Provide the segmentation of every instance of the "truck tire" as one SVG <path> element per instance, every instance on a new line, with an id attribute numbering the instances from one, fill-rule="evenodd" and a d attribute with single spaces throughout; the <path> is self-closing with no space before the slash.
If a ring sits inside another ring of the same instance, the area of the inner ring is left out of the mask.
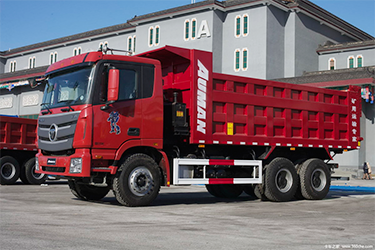
<path id="1" fill-rule="evenodd" d="M 305 199 L 302 194 L 301 190 L 300 179 L 300 170 L 302 166 L 302 164 L 297 164 L 295 167 L 297 172 L 298 180 L 299 178 L 298 185 L 296 192 L 294 196 L 297 200 L 301 200 Z"/>
<path id="2" fill-rule="evenodd" d="M 209 185 L 206 185 L 206 188 L 209 193 L 214 196 L 220 198 L 232 198 L 230 199 L 236 198 L 241 195 L 243 191 L 243 187 L 241 185 L 227 184 L 213 184 Z"/>
<path id="3" fill-rule="evenodd" d="M 30 159 L 24 164 L 23 170 L 25 174 L 25 176 L 29 184 L 39 185 L 44 183 L 48 177 L 48 175 L 35 173 L 35 159 L 34 157 Z M 22 177 L 22 174 L 21 175 Z"/>
<path id="4" fill-rule="evenodd" d="M 0 183 L 1 185 L 5 185 L 14 184 L 17 180 L 19 178 L 20 172 L 20 168 L 19 164 L 13 157 L 9 156 L 5 156 L 0 158 Z"/>
<path id="5" fill-rule="evenodd" d="M 314 158 L 306 161 L 302 164 L 299 175 L 300 177 L 301 192 L 304 198 L 311 200 L 319 200 L 325 198 L 329 191 L 330 185 L 330 171 L 327 165 L 323 161 L 319 159 Z"/>
<path id="6" fill-rule="evenodd" d="M 243 191 L 248 195 L 252 197 L 256 197 L 254 193 L 254 185 L 252 184 L 246 184 L 244 185 L 243 186 Z"/>
<path id="7" fill-rule="evenodd" d="M 89 185 L 84 183 L 80 183 L 74 180 L 68 180 L 68 184 L 70 189 L 74 196 L 75 196 L 79 199 L 87 201 L 96 201 L 100 200 L 106 196 L 110 190 L 110 187 L 100 187 Z"/>
<path id="8" fill-rule="evenodd" d="M 285 158 L 275 158 L 268 164 L 266 173 L 265 174 L 265 195 L 269 200 L 273 201 L 282 202 L 291 200 L 294 196 L 298 187 L 298 176 L 295 168 L 292 162 Z"/>
<path id="9" fill-rule="evenodd" d="M 118 202 L 123 205 L 131 207 L 149 205 L 157 196 L 160 190 L 161 182 L 161 175 L 159 167 L 151 157 L 142 153 L 129 156 L 120 167 L 113 181 L 113 192 Z"/>

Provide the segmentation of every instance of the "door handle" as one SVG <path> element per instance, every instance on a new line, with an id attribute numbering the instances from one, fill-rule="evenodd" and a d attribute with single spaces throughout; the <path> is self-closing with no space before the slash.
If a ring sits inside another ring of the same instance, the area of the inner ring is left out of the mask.
<path id="1" fill-rule="evenodd" d="M 128 135 L 131 136 L 139 136 L 140 134 L 140 129 L 138 128 L 129 128 L 127 132 Z"/>

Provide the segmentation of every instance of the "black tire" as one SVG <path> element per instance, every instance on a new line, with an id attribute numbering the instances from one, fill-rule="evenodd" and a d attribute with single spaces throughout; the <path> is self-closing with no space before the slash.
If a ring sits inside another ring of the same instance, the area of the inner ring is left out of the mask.
<path id="1" fill-rule="evenodd" d="M 106 196 L 110 190 L 110 187 L 99 187 L 90 185 L 83 183 L 78 182 L 75 180 L 68 180 L 69 187 L 74 196 L 82 200 L 89 201 L 96 201 L 100 200 Z"/>
<path id="2" fill-rule="evenodd" d="M 35 158 L 33 157 L 26 162 L 23 167 L 24 173 L 25 176 L 28 183 L 30 184 L 39 185 L 44 183 L 48 177 L 48 175 L 35 173 Z M 21 176 L 23 175 L 22 173 Z"/>
<path id="3" fill-rule="evenodd" d="M 16 182 L 19 177 L 20 173 L 20 167 L 18 162 L 13 157 L 9 156 L 5 156 L 0 158 L 0 184 L 2 185 L 6 185 L 13 184 Z"/>
<path id="4" fill-rule="evenodd" d="M 243 191 L 243 187 L 241 185 L 227 184 L 213 184 L 209 185 L 206 185 L 206 188 L 209 193 L 214 196 L 220 198 L 228 198 L 232 199 L 236 198 L 241 195 Z"/>
<path id="5" fill-rule="evenodd" d="M 302 194 L 301 190 L 300 179 L 300 170 L 302 166 L 302 164 L 297 164 L 295 167 L 297 172 L 298 180 L 299 178 L 298 185 L 296 192 L 294 196 L 297 200 L 303 200 L 305 199 Z"/>
<path id="6" fill-rule="evenodd" d="M 331 176 L 330 178 L 330 171 L 327 165 L 323 161 L 319 159 L 314 158 L 306 161 L 302 164 L 301 169 L 299 174 L 300 178 L 301 192 L 304 198 L 311 200 L 320 200 L 326 197 L 327 193 L 329 192 Z"/>
<path id="7" fill-rule="evenodd" d="M 136 154 L 127 158 L 123 164 L 120 167 L 113 181 L 113 192 L 118 202 L 123 205 L 131 207 L 149 205 L 157 196 L 160 190 L 161 182 L 161 173 L 159 168 L 155 161 L 150 156 L 143 154 Z"/>
<path id="8" fill-rule="evenodd" d="M 254 197 L 256 197 L 254 193 L 254 185 L 252 184 L 246 184 L 244 185 L 243 186 L 243 191 L 248 195 Z"/>
<path id="9" fill-rule="evenodd" d="M 30 184 L 26 177 L 25 169 L 24 167 L 25 163 L 24 163 L 22 168 L 21 169 L 19 178 L 20 178 L 23 184 Z"/>
<path id="10" fill-rule="evenodd" d="M 223 194 L 221 192 L 219 185 L 215 184 L 209 184 L 211 185 L 206 185 L 206 188 L 207 190 L 212 196 L 220 198 L 223 198 Z"/>
<path id="11" fill-rule="evenodd" d="M 269 200 L 273 201 L 282 202 L 291 200 L 294 196 L 298 187 L 298 176 L 295 168 L 292 162 L 285 158 L 275 158 L 268 164 L 266 173 L 265 174 L 265 195 Z"/>

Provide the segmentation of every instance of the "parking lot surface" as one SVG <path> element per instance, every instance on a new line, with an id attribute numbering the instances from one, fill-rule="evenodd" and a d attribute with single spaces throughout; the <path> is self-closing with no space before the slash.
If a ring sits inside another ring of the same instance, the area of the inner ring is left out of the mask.
<path id="1" fill-rule="evenodd" d="M 151 206 L 131 208 L 120 206 L 111 193 L 100 202 L 87 202 L 76 199 L 71 193 L 65 181 L 48 181 L 47 185 L 35 186 L 18 184 L 9 186 L 0 186 L 0 246 L 1 250 L 20 249 L 375 249 L 375 204 L 374 181 L 358 181 L 358 183 L 333 182 L 334 187 L 324 200 L 317 201 L 297 200 L 289 202 L 279 203 L 255 200 L 244 194 L 235 200 L 215 198 L 208 194 L 204 186 L 186 186 L 162 188 L 158 197 Z M 366 189 L 355 189 L 359 184 Z"/>

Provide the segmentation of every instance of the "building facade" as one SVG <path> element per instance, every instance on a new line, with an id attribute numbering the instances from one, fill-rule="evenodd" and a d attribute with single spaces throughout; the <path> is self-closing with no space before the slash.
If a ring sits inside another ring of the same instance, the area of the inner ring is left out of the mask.
<path id="1" fill-rule="evenodd" d="M 204 50 L 213 52 L 213 68 L 215 72 L 265 79 L 286 79 L 303 77 L 304 72 L 311 72 L 363 67 L 375 65 L 374 46 L 374 37 L 351 25 L 307 0 L 231 0 L 223 1 L 207 0 L 183 6 L 135 17 L 125 23 L 69 36 L 6 51 L 0 52 L 0 114 L 36 117 L 41 108 L 43 85 L 31 90 L 28 83 L 42 77 L 47 67 L 54 62 L 79 54 L 97 50 L 106 45 L 111 48 L 130 51 L 126 54 L 133 55 L 169 45 Z M 375 159 L 369 160 L 375 164 Z"/>

